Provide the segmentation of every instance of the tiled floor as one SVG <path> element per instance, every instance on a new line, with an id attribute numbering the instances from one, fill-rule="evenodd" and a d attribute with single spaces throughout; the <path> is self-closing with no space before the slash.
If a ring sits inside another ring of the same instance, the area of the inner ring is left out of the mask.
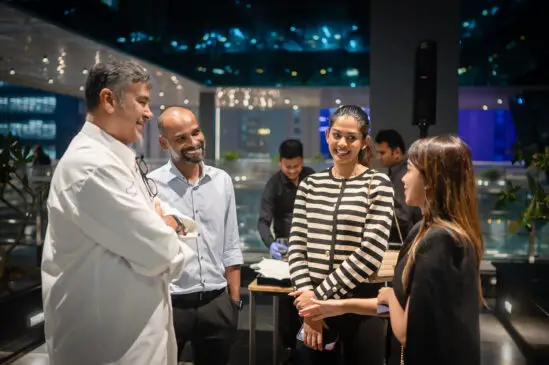
<path id="1" fill-rule="evenodd" d="M 525 365 L 526 363 L 524 358 L 512 340 L 501 325 L 493 315 L 487 313 L 481 315 L 482 347 L 482 365 Z M 272 324 L 272 308 L 267 301 L 259 301 L 257 307 L 257 352 L 261 354 L 262 358 L 271 359 L 271 340 L 273 327 Z M 233 365 L 246 365 L 248 362 L 248 306 L 246 306 L 241 313 L 239 324 L 239 334 L 235 345 L 232 362 Z M 12 364 L 14 365 L 48 365 L 47 355 L 45 353 L 45 346 L 43 345 Z M 243 293 L 243 298 L 247 297 L 247 293 Z M 192 363 L 183 363 L 187 365 Z"/>

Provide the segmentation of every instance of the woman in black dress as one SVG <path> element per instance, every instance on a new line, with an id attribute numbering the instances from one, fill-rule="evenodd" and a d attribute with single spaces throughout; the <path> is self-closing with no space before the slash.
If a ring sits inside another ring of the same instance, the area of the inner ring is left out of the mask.
<path id="1" fill-rule="evenodd" d="M 379 304 L 388 304 L 390 311 L 390 321 L 394 336 L 402 346 L 400 356 L 391 356 L 390 364 L 423 365 L 437 364 L 480 365 L 480 338 L 479 315 L 482 298 L 479 267 L 483 252 L 483 246 L 478 215 L 475 182 L 470 150 L 466 144 L 457 137 L 433 137 L 416 141 L 408 152 L 408 171 L 403 179 L 407 205 L 420 207 L 424 215 L 416 236 L 395 269 L 393 288 L 381 288 L 377 299 L 362 299 L 324 302 L 316 300 L 313 307 L 305 309 L 302 313 L 313 318 L 325 318 L 341 312 L 349 313 L 371 314 Z"/>

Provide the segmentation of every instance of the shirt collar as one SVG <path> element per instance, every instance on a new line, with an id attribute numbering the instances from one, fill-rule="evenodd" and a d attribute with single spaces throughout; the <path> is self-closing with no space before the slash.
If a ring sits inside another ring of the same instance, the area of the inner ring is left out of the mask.
<path id="1" fill-rule="evenodd" d="M 122 162 L 130 168 L 134 168 L 135 164 L 135 159 L 136 155 L 134 150 L 130 147 L 124 144 L 109 134 L 98 126 L 90 122 L 86 121 L 81 131 L 89 137 L 97 141 L 106 147 L 114 153 L 118 157 L 122 160 Z"/>
<path id="2" fill-rule="evenodd" d="M 407 162 L 407 158 L 403 158 L 403 159 L 393 166 L 389 168 L 388 174 L 391 175 L 401 170 L 402 169 L 406 168 Z"/>
<path id="3" fill-rule="evenodd" d="M 187 180 L 181 173 L 173 163 L 171 158 L 166 165 L 166 181 L 169 182 L 175 179 L 181 179 L 187 183 Z M 211 174 L 211 168 L 203 162 L 200 163 L 201 169 L 201 175 L 199 178 L 199 183 L 205 177 L 211 177 L 210 172 Z"/>

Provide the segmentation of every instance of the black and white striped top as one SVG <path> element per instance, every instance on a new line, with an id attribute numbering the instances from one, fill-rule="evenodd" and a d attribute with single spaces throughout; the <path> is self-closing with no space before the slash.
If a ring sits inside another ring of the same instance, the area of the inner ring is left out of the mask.
<path id="1" fill-rule="evenodd" d="M 341 179 L 333 177 L 331 169 L 313 174 L 300 183 L 295 201 L 290 237 L 289 260 L 291 280 L 296 288 L 314 290 L 316 297 L 322 299 L 345 297 L 347 293 L 353 290 L 357 284 L 367 281 L 368 277 L 377 272 L 387 248 L 393 213 L 393 187 L 387 175 L 369 169 L 360 175 L 349 179 Z"/>

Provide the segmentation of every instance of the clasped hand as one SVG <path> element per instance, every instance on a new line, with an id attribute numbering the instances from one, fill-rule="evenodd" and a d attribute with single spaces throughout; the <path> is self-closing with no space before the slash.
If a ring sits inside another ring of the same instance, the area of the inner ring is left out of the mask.
<path id="1" fill-rule="evenodd" d="M 377 299 L 378 305 L 381 304 L 389 305 L 389 302 L 394 295 L 394 289 L 391 287 L 383 287 L 378 291 L 378 295 Z"/>
<path id="2" fill-rule="evenodd" d="M 323 349 L 323 329 L 328 327 L 321 318 L 320 320 L 304 317 L 303 332 L 303 343 L 308 347 L 315 350 L 322 351 Z M 294 304 L 299 311 L 314 303 L 316 299 L 314 292 L 311 290 L 298 290 L 288 294 L 295 298 Z"/>
<path id="3" fill-rule="evenodd" d="M 161 203 L 159 199 L 155 199 L 154 204 L 155 210 L 158 215 L 162 218 L 167 225 L 175 230 L 177 230 L 178 226 L 178 224 L 172 216 L 168 215 L 166 215 L 161 205 Z M 183 235 L 186 233 L 184 232 L 180 232 L 179 235 Z"/>

